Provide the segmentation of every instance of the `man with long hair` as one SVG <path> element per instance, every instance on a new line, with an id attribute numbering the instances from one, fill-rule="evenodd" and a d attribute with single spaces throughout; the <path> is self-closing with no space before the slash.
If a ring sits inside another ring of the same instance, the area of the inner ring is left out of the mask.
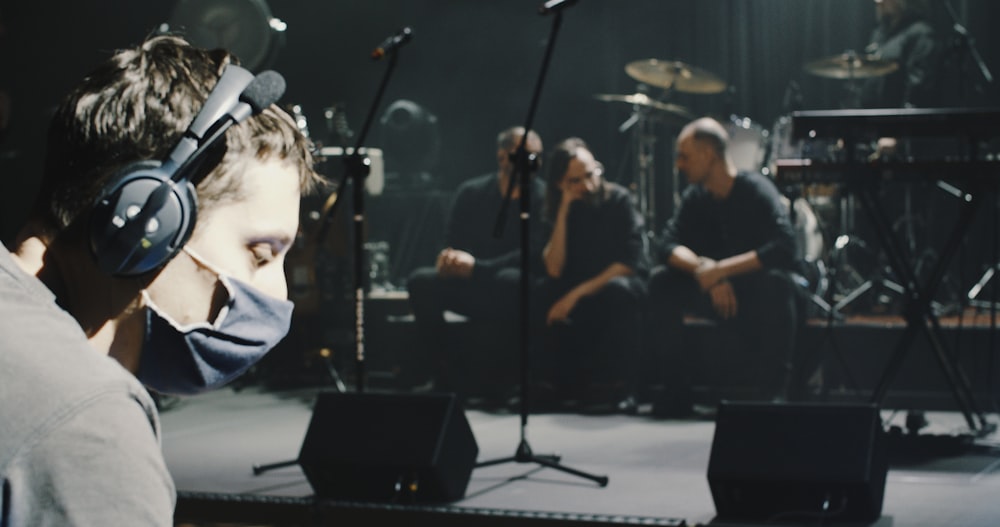
<path id="1" fill-rule="evenodd" d="M 555 391 L 552 397 L 602 405 L 612 403 L 616 411 L 633 414 L 637 409 L 638 367 L 641 345 L 641 307 L 645 292 L 644 224 L 627 189 L 604 178 L 602 166 L 583 140 L 575 137 L 559 142 L 547 162 L 548 172 L 544 214 L 551 233 L 543 250 L 543 263 L 547 280 L 540 292 L 536 320 L 544 319 L 546 329 L 541 364 L 542 375 Z"/>

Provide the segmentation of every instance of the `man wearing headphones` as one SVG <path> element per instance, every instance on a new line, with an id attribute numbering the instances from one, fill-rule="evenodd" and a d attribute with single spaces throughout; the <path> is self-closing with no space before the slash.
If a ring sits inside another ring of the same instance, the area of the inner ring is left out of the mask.
<path id="1" fill-rule="evenodd" d="M 234 64 L 228 52 L 197 50 L 175 36 L 155 36 L 133 49 L 118 52 L 89 75 L 63 101 L 51 123 L 44 178 L 33 211 L 9 252 L 0 246 L 0 470 L 0 525 L 172 525 L 175 492 L 159 446 L 159 422 L 155 407 L 144 387 L 163 393 L 192 394 L 221 385 L 241 374 L 287 333 L 291 314 L 283 268 L 283 259 L 297 231 L 299 197 L 317 182 L 308 143 L 288 116 L 272 104 L 280 93 L 253 100 L 257 78 Z M 215 143 L 210 138 L 218 130 L 226 130 Z"/>

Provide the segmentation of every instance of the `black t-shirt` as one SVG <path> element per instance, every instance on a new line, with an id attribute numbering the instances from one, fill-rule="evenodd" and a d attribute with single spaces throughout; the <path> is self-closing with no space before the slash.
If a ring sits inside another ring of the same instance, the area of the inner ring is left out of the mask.
<path id="1" fill-rule="evenodd" d="M 466 181 L 458 187 L 451 209 L 445 239 L 449 247 L 468 252 L 476 258 L 474 278 L 493 273 L 504 267 L 518 267 L 520 263 L 521 232 L 519 200 L 515 199 L 508 203 L 504 219 L 504 229 L 501 237 L 494 236 L 494 228 L 504 197 L 499 188 L 496 174 L 486 174 Z M 530 195 L 531 232 L 530 239 L 533 258 L 540 258 L 543 231 L 541 213 L 542 196 L 545 186 L 533 177 Z"/>
<path id="2" fill-rule="evenodd" d="M 940 51 L 931 26 L 918 18 L 902 22 L 892 33 L 878 26 L 873 33 L 865 52 L 897 63 L 899 69 L 886 75 L 866 79 L 862 86 L 861 105 L 865 108 L 932 107 L 940 104 Z"/>
<path id="3" fill-rule="evenodd" d="M 600 200 L 593 204 L 582 200 L 575 201 L 570 206 L 567 218 L 566 247 L 565 265 L 560 280 L 563 284 L 574 285 L 596 276 L 613 263 L 620 263 L 629 267 L 638 275 L 644 275 L 647 266 L 644 257 L 642 232 L 645 224 L 635 207 L 629 192 L 617 183 L 604 182 L 605 192 Z"/>
<path id="4" fill-rule="evenodd" d="M 685 189 L 681 203 L 664 229 L 659 256 L 660 262 L 666 262 L 669 256 L 678 245 L 686 246 L 699 255 L 717 260 L 754 250 L 765 268 L 795 269 L 796 239 L 787 211 L 773 182 L 756 172 L 738 172 L 730 194 L 723 200 L 716 200 L 702 185 L 692 185 Z"/>

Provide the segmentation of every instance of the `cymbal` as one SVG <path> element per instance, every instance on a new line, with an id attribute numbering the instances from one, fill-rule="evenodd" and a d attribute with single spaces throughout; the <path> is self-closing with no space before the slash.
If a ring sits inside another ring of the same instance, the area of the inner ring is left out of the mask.
<path id="1" fill-rule="evenodd" d="M 636 93 L 627 95 L 609 94 L 595 94 L 593 97 L 599 100 L 610 102 L 621 102 L 666 112 L 678 117 L 690 120 L 694 118 L 687 108 L 679 105 L 658 101 L 643 93 Z"/>
<path id="2" fill-rule="evenodd" d="M 656 59 L 645 59 L 631 62 L 626 65 L 625 71 L 631 77 L 640 82 L 659 87 L 683 92 L 701 94 L 712 94 L 721 92 L 726 89 L 726 83 L 718 77 L 708 71 L 677 61 L 664 61 Z"/>
<path id="3" fill-rule="evenodd" d="M 896 62 L 882 59 L 874 56 L 861 56 L 851 51 L 836 55 L 807 62 L 804 66 L 805 71 L 818 76 L 836 79 L 853 79 L 877 77 L 885 75 L 897 70 L 899 66 Z"/>

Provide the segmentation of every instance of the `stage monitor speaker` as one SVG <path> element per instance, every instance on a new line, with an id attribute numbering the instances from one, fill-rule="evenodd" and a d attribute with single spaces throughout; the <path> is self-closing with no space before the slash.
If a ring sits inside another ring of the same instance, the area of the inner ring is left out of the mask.
<path id="1" fill-rule="evenodd" d="M 336 499 L 406 503 L 430 503 L 456 501 L 464 496 L 478 452 L 478 447 L 461 405 L 454 394 L 412 394 L 320 392 L 297 460 L 317 496 Z"/>
<path id="2" fill-rule="evenodd" d="M 719 519 L 754 520 L 833 519 L 855 521 L 875 521 L 881 514 L 888 466 L 885 435 L 877 406 L 867 404 L 845 405 L 782 403 L 723 402 L 719 407 L 708 469 L 708 480 Z"/>

